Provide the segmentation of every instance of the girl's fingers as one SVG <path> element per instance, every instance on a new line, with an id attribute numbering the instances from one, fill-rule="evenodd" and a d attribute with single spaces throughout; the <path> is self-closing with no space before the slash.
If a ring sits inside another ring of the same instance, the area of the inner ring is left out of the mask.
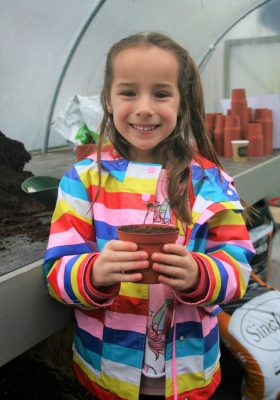
<path id="1" fill-rule="evenodd" d="M 162 249 L 164 253 L 167 253 L 181 256 L 185 256 L 190 254 L 186 247 L 176 243 L 174 244 L 165 244 Z"/>
<path id="2" fill-rule="evenodd" d="M 169 265 L 154 263 L 152 266 L 153 270 L 154 270 L 159 273 L 164 275 L 165 276 L 172 277 L 172 279 L 179 279 L 183 278 L 183 272 L 181 268 L 170 265 Z"/>
<path id="3" fill-rule="evenodd" d="M 121 250 L 123 251 L 115 250 L 117 251 L 106 249 L 100 257 L 101 257 L 108 262 L 117 263 L 124 263 L 132 261 L 143 261 L 148 259 L 148 253 L 142 250 L 133 251 Z"/>
<path id="4" fill-rule="evenodd" d="M 178 286 L 178 279 L 175 278 L 170 276 L 163 275 L 159 275 L 158 280 L 161 283 L 165 284 L 169 286 L 176 287 Z"/>
<path id="5" fill-rule="evenodd" d="M 132 252 L 137 250 L 138 248 L 137 244 L 132 242 L 128 242 L 119 240 L 110 240 L 106 245 L 104 248 L 104 249 L 108 249 L 114 251 L 128 251 Z"/>
<path id="6" fill-rule="evenodd" d="M 140 269 L 145 269 L 149 266 L 149 262 L 147 261 L 137 261 L 139 262 L 134 261 L 132 262 L 125 262 L 119 263 L 114 265 L 115 272 L 120 273 L 133 273 L 133 271 Z"/>
<path id="7" fill-rule="evenodd" d="M 174 266 L 183 268 L 186 264 L 186 262 L 187 256 L 183 256 L 171 254 L 161 253 L 154 253 L 152 256 L 152 261 L 157 263 L 160 264 Z"/>
<path id="8" fill-rule="evenodd" d="M 135 282 L 140 281 L 143 277 L 141 273 L 140 272 L 132 273 L 128 273 L 123 271 L 120 275 L 120 282 Z"/>

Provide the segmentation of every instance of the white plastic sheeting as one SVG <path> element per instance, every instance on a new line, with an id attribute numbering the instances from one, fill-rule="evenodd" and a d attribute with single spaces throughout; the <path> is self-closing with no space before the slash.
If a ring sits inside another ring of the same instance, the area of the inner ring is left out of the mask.
<path id="1" fill-rule="evenodd" d="M 280 94 L 280 8 L 280 0 L 271 0 L 242 19 L 224 35 L 215 48 L 201 72 L 203 80 L 206 104 L 206 110 L 209 112 L 223 112 L 221 105 L 221 99 L 230 97 L 230 92 L 232 88 L 242 87 L 246 89 L 246 93 L 248 97 L 264 96 L 272 94 Z M 265 107 L 269 107 L 268 103 Z"/>
<path id="2" fill-rule="evenodd" d="M 100 91 L 106 54 L 112 43 L 124 36 L 141 31 L 158 31 L 168 34 L 188 49 L 198 64 L 217 39 L 236 21 L 255 7 L 268 3 L 268 1 L 243 0 L 107 0 L 102 2 L 95 0 L 0 0 L 0 42 L 1 62 L 0 85 L 0 129 L 5 135 L 23 142 L 28 150 L 44 148 L 45 139 L 49 134 L 50 124 L 69 99 L 75 94 L 87 96 L 94 95 Z M 48 147 L 60 146 L 66 143 L 62 137 L 58 137 L 50 132 Z M 100 8 L 94 18 L 94 11 L 99 4 Z"/>

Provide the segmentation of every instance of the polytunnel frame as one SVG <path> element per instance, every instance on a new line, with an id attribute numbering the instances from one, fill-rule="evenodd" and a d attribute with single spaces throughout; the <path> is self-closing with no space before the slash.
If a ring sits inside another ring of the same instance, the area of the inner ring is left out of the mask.
<path id="1" fill-rule="evenodd" d="M 50 134 L 52 121 L 55 108 L 60 89 L 62 85 L 63 81 L 71 60 L 77 48 L 87 29 L 98 13 L 104 4 L 105 4 L 106 0 L 100 0 L 97 4 L 93 9 L 78 34 L 74 42 L 66 59 L 58 79 L 53 96 L 48 116 L 47 123 L 42 151 L 43 154 L 47 152 L 48 148 Z M 250 8 L 233 21 L 217 38 L 208 48 L 198 63 L 198 67 L 200 71 L 204 68 L 213 52 L 218 44 L 229 31 L 235 26 L 243 19 L 251 13 L 260 7 L 261 7 L 272 0 L 262 0 L 256 5 Z"/>
<path id="2" fill-rule="evenodd" d="M 243 19 L 258 8 L 270 2 L 272 0 L 263 0 L 265 1 L 260 1 L 260 3 L 254 6 L 250 9 L 245 12 L 228 26 L 218 37 L 209 47 L 205 53 L 202 57 L 198 64 L 199 70 L 203 70 L 211 54 L 215 49 L 217 45 L 229 31 Z"/>
<path id="3" fill-rule="evenodd" d="M 44 140 L 42 151 L 42 153 L 46 153 L 48 149 L 48 146 L 51 126 L 54 112 L 57 100 L 59 93 L 61 87 L 66 73 L 73 56 L 80 42 L 89 26 L 96 16 L 99 11 L 106 1 L 107 0 L 100 0 L 90 13 L 89 17 L 87 18 L 78 34 L 73 43 L 73 46 L 71 47 L 60 74 L 56 85 L 51 104 L 48 116 L 47 123 Z"/>

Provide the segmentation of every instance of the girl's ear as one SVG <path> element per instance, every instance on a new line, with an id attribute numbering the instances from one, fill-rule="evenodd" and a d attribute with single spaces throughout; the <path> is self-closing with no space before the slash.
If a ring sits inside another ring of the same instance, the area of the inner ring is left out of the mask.
<path id="1" fill-rule="evenodd" d="M 110 99 L 107 99 L 106 102 L 106 106 L 107 110 L 111 115 L 113 113 L 113 109 L 112 108 Z"/>
<path id="2" fill-rule="evenodd" d="M 178 113 L 178 117 L 182 117 L 182 105 L 180 101 L 180 103 Z"/>

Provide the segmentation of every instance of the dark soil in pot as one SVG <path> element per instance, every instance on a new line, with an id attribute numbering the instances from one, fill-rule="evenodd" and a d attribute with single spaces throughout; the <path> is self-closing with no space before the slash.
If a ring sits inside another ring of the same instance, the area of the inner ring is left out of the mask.
<path id="1" fill-rule="evenodd" d="M 153 234 L 170 233 L 178 230 L 175 228 L 170 226 L 152 225 L 127 225 L 120 228 L 119 229 L 124 232 L 128 232 L 146 234 Z"/>

